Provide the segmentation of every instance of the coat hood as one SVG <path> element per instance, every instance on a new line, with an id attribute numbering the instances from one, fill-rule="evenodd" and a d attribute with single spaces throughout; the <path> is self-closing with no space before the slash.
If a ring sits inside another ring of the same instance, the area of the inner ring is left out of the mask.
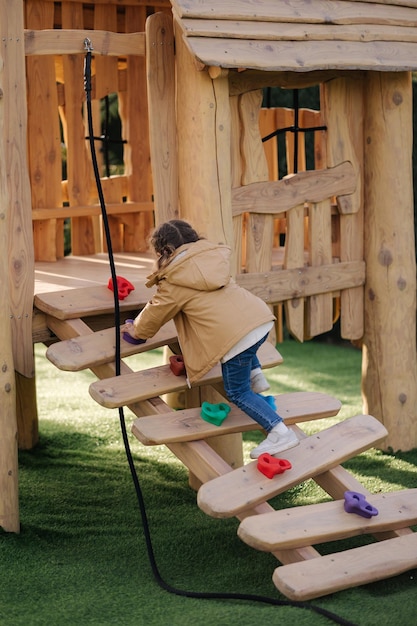
<path id="1" fill-rule="evenodd" d="M 174 285 L 191 288 L 200 291 L 213 291 L 225 286 L 231 279 L 230 264 L 231 249 L 227 246 L 220 244 L 214 244 L 206 240 L 199 241 L 184 245 L 178 248 L 167 266 L 154 272 L 148 279 L 146 286 L 150 287 L 164 280 Z"/>

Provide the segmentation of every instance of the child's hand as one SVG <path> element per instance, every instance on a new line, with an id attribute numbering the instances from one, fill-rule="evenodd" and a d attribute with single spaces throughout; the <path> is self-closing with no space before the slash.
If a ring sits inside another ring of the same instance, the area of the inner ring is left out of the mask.
<path id="1" fill-rule="evenodd" d="M 131 337 L 136 338 L 134 330 L 134 326 L 132 322 L 128 321 L 127 321 L 122 325 L 120 327 L 120 332 L 122 333 L 127 332 Z"/>
<path id="2" fill-rule="evenodd" d="M 125 324 L 120 327 L 121 335 L 122 333 L 122 338 L 130 343 L 139 344 L 145 343 L 147 339 L 141 339 L 136 336 L 133 321 L 129 320 L 126 320 Z"/>

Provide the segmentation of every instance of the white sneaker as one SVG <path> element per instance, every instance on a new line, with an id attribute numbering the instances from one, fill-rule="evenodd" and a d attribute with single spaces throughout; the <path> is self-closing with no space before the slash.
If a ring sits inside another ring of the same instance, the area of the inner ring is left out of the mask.
<path id="1" fill-rule="evenodd" d="M 251 388 L 254 393 L 261 393 L 268 390 L 270 387 L 263 373 L 261 372 L 260 372 L 251 377 Z"/>
<path id="2" fill-rule="evenodd" d="M 273 430 L 267 435 L 266 439 L 250 452 L 250 457 L 253 459 L 257 459 L 262 453 L 268 453 L 275 456 L 278 453 L 294 447 L 299 444 L 299 440 L 293 431 L 289 429 L 287 433 L 281 434 Z"/>

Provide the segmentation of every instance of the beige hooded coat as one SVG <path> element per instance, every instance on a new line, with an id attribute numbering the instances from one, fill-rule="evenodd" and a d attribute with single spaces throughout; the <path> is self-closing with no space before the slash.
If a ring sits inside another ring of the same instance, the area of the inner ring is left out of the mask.
<path id="1" fill-rule="evenodd" d="M 150 287 L 156 285 L 158 290 L 134 321 L 135 335 L 143 339 L 151 338 L 168 320 L 174 320 L 189 382 L 194 383 L 203 376 L 241 339 L 251 331 L 263 324 L 276 318 L 263 300 L 236 284 L 230 274 L 230 248 L 224 245 L 210 243 L 205 239 L 178 247 L 168 265 L 149 276 L 146 285 Z"/>

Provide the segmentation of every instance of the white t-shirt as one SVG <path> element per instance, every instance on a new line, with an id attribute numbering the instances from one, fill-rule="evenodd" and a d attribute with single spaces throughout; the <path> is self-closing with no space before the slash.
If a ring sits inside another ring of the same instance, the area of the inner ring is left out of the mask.
<path id="1" fill-rule="evenodd" d="M 269 321 L 256 328 L 249 333 L 245 336 L 226 353 L 221 360 L 222 364 L 226 362 L 235 356 L 241 353 L 253 345 L 265 336 L 270 331 L 274 324 L 274 321 Z"/>

